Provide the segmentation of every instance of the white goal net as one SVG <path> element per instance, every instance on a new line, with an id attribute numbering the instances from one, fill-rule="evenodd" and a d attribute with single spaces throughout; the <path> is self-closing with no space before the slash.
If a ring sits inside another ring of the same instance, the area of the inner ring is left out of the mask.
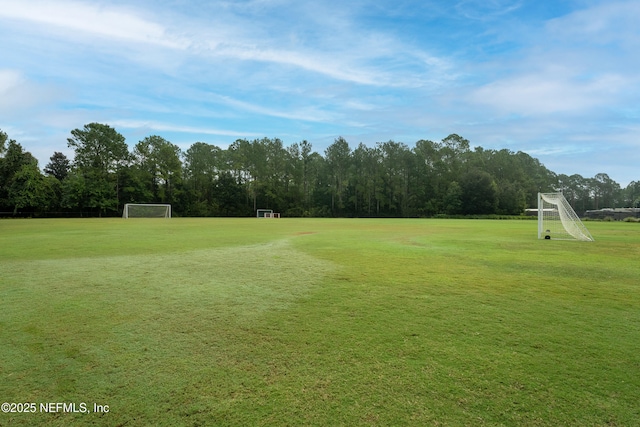
<path id="1" fill-rule="evenodd" d="M 123 211 L 123 218 L 171 218 L 171 204 L 125 204 Z"/>
<path id="2" fill-rule="evenodd" d="M 538 193 L 538 239 L 544 239 L 593 241 L 593 238 L 562 193 Z"/>

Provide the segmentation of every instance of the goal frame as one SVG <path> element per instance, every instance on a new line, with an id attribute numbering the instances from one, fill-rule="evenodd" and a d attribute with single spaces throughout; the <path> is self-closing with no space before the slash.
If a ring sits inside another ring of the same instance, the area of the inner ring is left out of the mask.
<path id="1" fill-rule="evenodd" d="M 169 204 L 155 204 L 133 203 L 128 203 L 124 205 L 122 218 L 126 219 L 131 218 L 129 214 L 129 208 L 138 206 L 143 207 L 161 207 L 165 208 L 165 212 L 163 216 L 143 217 L 139 218 L 171 218 L 172 214 L 171 205 Z"/>
<path id="2" fill-rule="evenodd" d="M 538 239 L 594 241 L 591 235 L 562 193 L 538 193 Z"/>
<path id="3" fill-rule="evenodd" d="M 268 214 L 273 214 L 273 210 L 271 209 L 257 209 L 256 212 L 256 218 L 268 218 L 267 215 Z"/>

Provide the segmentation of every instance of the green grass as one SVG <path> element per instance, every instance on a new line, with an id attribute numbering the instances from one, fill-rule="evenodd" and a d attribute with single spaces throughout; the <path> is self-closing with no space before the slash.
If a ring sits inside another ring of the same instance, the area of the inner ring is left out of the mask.
<path id="1" fill-rule="evenodd" d="M 321 425 L 634 426 L 640 417 L 640 262 L 640 226 L 630 222 L 588 222 L 595 243 L 537 240 L 535 221 L 298 219 L 176 219 L 167 220 L 129 220 L 113 219 L 0 221 L 0 402 L 70 402 L 109 405 L 109 413 L 0 413 L 0 425 L 221 426 Z"/>

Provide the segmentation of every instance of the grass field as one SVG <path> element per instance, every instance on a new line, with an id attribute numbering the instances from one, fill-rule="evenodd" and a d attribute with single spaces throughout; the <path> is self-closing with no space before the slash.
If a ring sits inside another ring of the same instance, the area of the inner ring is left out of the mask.
<path id="1" fill-rule="evenodd" d="M 0 425 L 215 426 L 355 426 L 359 425 L 516 426 L 633 426 L 640 418 L 640 223 L 587 222 L 595 243 L 536 240 L 536 221 L 308 219 L 175 219 L 167 220 L 78 219 L 0 221 L 0 402 L 36 403 L 36 413 L 0 413 Z M 94 412 L 94 404 L 109 406 L 102 411 Z"/>

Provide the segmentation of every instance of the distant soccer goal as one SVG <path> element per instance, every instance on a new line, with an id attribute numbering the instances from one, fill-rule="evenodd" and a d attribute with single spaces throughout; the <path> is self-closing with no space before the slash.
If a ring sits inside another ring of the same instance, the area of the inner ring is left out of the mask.
<path id="1" fill-rule="evenodd" d="M 545 239 L 592 241 L 593 238 L 562 193 L 538 193 L 538 239 Z"/>
<path id="2" fill-rule="evenodd" d="M 123 218 L 171 218 L 171 204 L 125 204 L 123 211 Z"/>
<path id="3" fill-rule="evenodd" d="M 259 218 L 267 218 L 267 214 L 272 214 L 273 212 L 273 210 L 269 209 L 257 209 L 257 212 L 256 217 Z"/>

